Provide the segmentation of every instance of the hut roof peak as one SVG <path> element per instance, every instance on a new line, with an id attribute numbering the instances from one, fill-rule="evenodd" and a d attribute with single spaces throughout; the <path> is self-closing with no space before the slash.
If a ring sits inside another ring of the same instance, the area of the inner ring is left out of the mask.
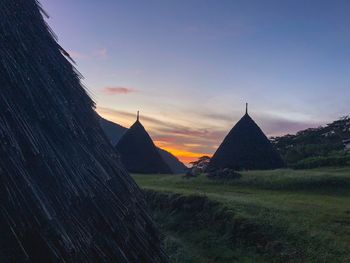
<path id="1" fill-rule="evenodd" d="M 280 156 L 264 133 L 250 116 L 248 113 L 248 103 L 246 103 L 246 113 L 236 124 L 230 131 L 221 144 L 211 159 L 208 169 L 208 171 L 227 168 L 237 170 L 248 170 L 271 169 L 279 168 L 285 166 Z"/>
<path id="2" fill-rule="evenodd" d="M 151 138 L 144 127 L 141 123 L 138 118 L 136 122 L 129 128 L 119 141 L 115 147 L 120 154 L 122 162 L 129 171 L 133 173 L 152 174 L 157 173 L 170 174 L 171 170 L 159 153 Z"/>

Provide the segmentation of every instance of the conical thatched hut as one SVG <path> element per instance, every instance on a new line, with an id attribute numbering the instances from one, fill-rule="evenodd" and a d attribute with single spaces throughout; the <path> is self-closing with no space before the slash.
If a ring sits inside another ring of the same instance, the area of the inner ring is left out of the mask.
<path id="1" fill-rule="evenodd" d="M 280 156 L 271 143 L 251 117 L 249 115 L 246 107 L 246 113 L 231 130 L 217 150 L 211 160 L 209 165 L 208 170 L 214 170 L 227 168 L 237 170 L 275 169 L 283 167 L 284 164 Z"/>
<path id="2" fill-rule="evenodd" d="M 116 147 L 117 151 L 120 153 L 122 162 L 126 167 L 128 171 L 132 173 L 151 174 L 157 173 L 162 174 L 168 174 L 172 173 L 169 167 L 163 159 L 158 151 L 151 138 L 139 120 L 139 112 L 136 121 L 123 136 L 117 144 Z"/>
<path id="3" fill-rule="evenodd" d="M 142 193 L 119 162 L 114 150 L 103 134 L 94 111 L 94 104 L 81 86 L 77 72 L 61 53 L 65 53 L 46 26 L 35 0 L 0 0 L 0 181 L 0 262 L 163 262 L 167 260 L 160 247 L 160 242 L 151 220 L 144 208 L 145 204 Z"/>

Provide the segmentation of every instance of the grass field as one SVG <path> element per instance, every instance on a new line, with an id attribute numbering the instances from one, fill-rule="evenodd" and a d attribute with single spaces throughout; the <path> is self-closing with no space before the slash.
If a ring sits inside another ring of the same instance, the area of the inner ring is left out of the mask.
<path id="1" fill-rule="evenodd" d="M 328 262 L 350 262 L 350 168 L 327 168 L 316 170 L 283 170 L 243 172 L 240 179 L 224 182 L 210 180 L 203 176 L 184 180 L 181 176 L 165 175 L 132 175 L 141 188 L 145 189 L 155 219 L 164 237 L 165 247 L 173 262 Z"/>

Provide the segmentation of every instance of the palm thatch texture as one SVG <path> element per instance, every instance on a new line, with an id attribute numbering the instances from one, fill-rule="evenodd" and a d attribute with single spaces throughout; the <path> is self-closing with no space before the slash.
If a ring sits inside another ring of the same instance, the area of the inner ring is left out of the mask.
<path id="1" fill-rule="evenodd" d="M 152 174 L 156 173 L 163 174 L 171 174 L 172 172 L 168 165 L 165 162 L 158 151 L 151 138 L 139 120 L 138 116 L 136 121 L 123 136 L 117 144 L 116 147 L 117 151 L 120 153 L 122 162 L 131 173 Z"/>
<path id="2" fill-rule="evenodd" d="M 63 49 L 59 46 L 42 18 L 38 4 L 35 0 L 0 0 L 0 199 L 0 262 L 164 262 L 168 260 L 160 248 L 160 242 L 151 220 L 144 208 L 145 202 L 142 193 L 119 162 L 114 150 L 107 141 L 98 123 L 93 103 L 80 83 L 79 75 L 61 53 Z"/>
<path id="3" fill-rule="evenodd" d="M 249 115 L 246 109 L 246 113 L 231 130 L 217 150 L 211 160 L 207 171 L 211 171 L 228 168 L 235 170 L 246 170 L 269 169 L 273 169 L 280 168 L 284 166 L 282 159 L 266 136 L 254 121 Z"/>

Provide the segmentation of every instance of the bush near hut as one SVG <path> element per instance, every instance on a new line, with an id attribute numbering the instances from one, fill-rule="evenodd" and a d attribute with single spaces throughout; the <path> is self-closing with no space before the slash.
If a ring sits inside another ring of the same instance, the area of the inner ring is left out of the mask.
<path id="1" fill-rule="evenodd" d="M 210 161 L 210 157 L 208 156 L 203 156 L 198 159 L 198 160 L 191 162 L 190 163 L 191 167 L 187 169 L 187 171 L 185 175 L 184 176 L 185 178 L 196 177 L 203 173 L 204 173 L 208 166 Z"/>
<path id="2" fill-rule="evenodd" d="M 224 168 L 226 169 L 221 169 L 213 171 L 211 171 L 207 173 L 207 177 L 211 179 L 228 180 L 233 179 L 237 179 L 241 177 L 241 174 L 233 170 L 234 169 Z"/>
<path id="3" fill-rule="evenodd" d="M 341 153 L 336 153 L 329 156 L 322 156 L 312 157 L 306 158 L 297 162 L 297 163 L 292 166 L 295 169 L 309 169 L 323 167 L 336 167 L 349 166 L 350 164 L 350 154 L 345 153 L 343 152 L 339 152 Z"/>

